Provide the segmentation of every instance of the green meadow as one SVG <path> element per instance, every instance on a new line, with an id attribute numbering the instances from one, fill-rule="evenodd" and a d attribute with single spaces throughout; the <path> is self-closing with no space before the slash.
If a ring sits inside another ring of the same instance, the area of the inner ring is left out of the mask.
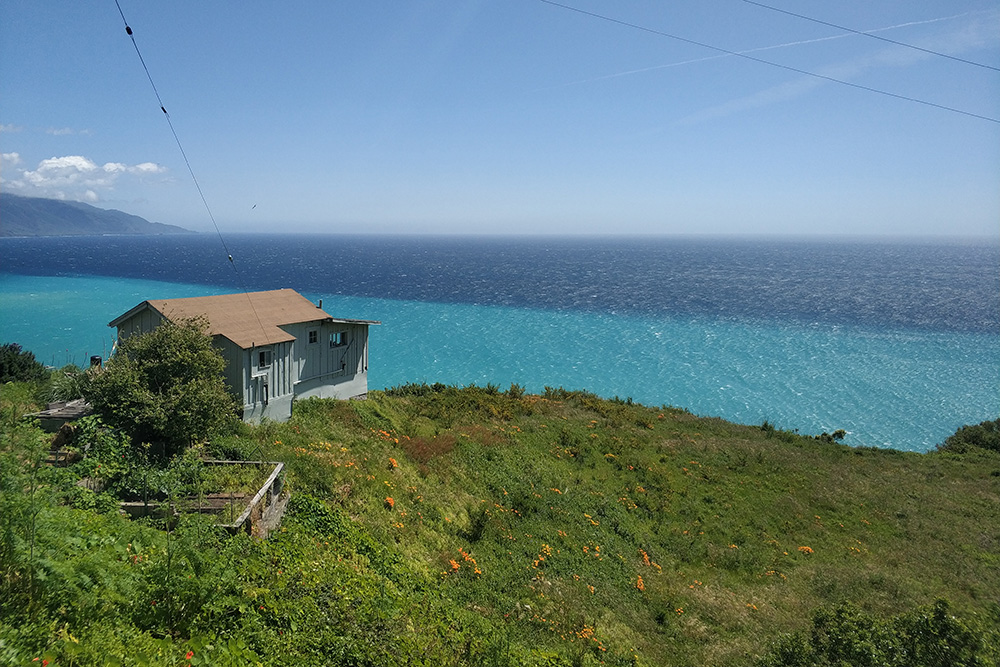
<path id="1" fill-rule="evenodd" d="M 291 498 L 281 528 L 265 540 L 227 535 L 202 516 L 184 515 L 169 523 L 121 518 L 110 492 L 82 488 L 78 480 L 127 475 L 127 444 L 96 427 L 86 456 L 65 469 L 43 464 L 50 437 L 19 418 L 32 401 L 15 383 L 3 387 L 0 534 L 0 664 L 98 665 L 295 664 L 350 665 L 661 665 L 884 664 L 997 665 L 1000 617 L 1000 453 L 984 449 L 916 453 L 842 446 L 832 435 L 807 436 L 762 425 L 740 425 L 666 406 L 654 407 L 559 388 L 529 395 L 519 388 L 406 385 L 350 402 L 311 400 L 296 404 L 291 422 L 238 427 L 199 446 L 173 467 L 177 481 L 203 456 L 284 461 Z"/>

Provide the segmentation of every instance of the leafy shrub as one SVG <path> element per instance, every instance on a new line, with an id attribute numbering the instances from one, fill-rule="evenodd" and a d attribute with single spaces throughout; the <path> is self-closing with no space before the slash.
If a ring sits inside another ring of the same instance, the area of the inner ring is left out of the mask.
<path id="1" fill-rule="evenodd" d="M 248 438 L 244 439 L 231 437 L 221 440 L 213 440 L 208 447 L 208 451 L 212 457 L 220 460 L 237 461 L 259 460 L 262 455 L 262 448 L 260 444 Z"/>
<path id="2" fill-rule="evenodd" d="M 73 447 L 85 455 L 74 467 L 74 472 L 82 478 L 92 479 L 94 484 L 124 498 L 141 497 L 133 480 L 149 468 L 145 448 L 133 447 L 127 435 L 120 431 L 109 426 L 98 416 L 92 415 L 76 420 Z"/>
<path id="3" fill-rule="evenodd" d="M 820 610 L 814 614 L 812 628 L 808 635 L 800 633 L 788 637 L 777 645 L 772 652 L 758 663 L 760 667 L 801 667 L 847 665 L 854 667 L 985 667 L 995 663 L 987 653 L 990 640 L 996 641 L 997 636 L 987 637 L 983 631 L 953 616 L 946 601 L 940 600 L 933 605 L 886 620 L 865 615 L 849 605 L 842 605 L 832 610 Z"/>
<path id="4" fill-rule="evenodd" d="M 442 383 L 434 383 L 432 386 L 425 383 L 415 383 L 411 382 L 403 385 L 399 385 L 383 390 L 387 396 L 394 396 L 398 397 L 411 396 L 423 397 L 435 393 L 440 393 L 450 388 Z"/>
<path id="5" fill-rule="evenodd" d="M 349 533 L 351 523 L 349 518 L 341 512 L 332 510 L 321 500 L 311 495 L 304 493 L 297 493 L 289 500 L 286 510 L 288 516 L 308 530 L 319 535 L 338 538 L 345 538 Z"/>
<path id="6" fill-rule="evenodd" d="M 0 383 L 13 382 L 42 382 L 48 375 L 44 365 L 37 361 L 33 353 L 22 349 L 18 343 L 7 343 L 0 346 Z"/>
<path id="7" fill-rule="evenodd" d="M 772 424 L 766 420 L 760 425 L 760 430 L 764 433 L 766 438 L 774 438 L 784 442 L 793 442 L 795 439 L 795 432 L 786 430 L 778 429 Z M 832 443 L 833 439 L 831 436 L 830 440 Z"/>
<path id="8" fill-rule="evenodd" d="M 512 383 L 506 394 L 511 398 L 516 399 L 521 399 L 525 394 L 525 388 L 521 385 L 514 383 Z"/>
<path id="9" fill-rule="evenodd" d="M 151 332 L 131 336 L 123 342 L 104 370 L 93 377 L 87 395 L 96 412 L 109 424 L 129 434 L 135 443 L 152 443 L 163 458 L 170 457 L 199 439 L 207 437 L 235 418 L 237 404 L 224 385 L 223 373 L 225 362 L 204 331 L 204 323 L 198 319 L 178 322 L 165 322 Z"/>
<path id="10" fill-rule="evenodd" d="M 71 401 L 84 397 L 89 379 L 87 372 L 72 364 L 53 372 L 51 378 L 49 399 L 53 401 Z"/>
<path id="11" fill-rule="evenodd" d="M 842 441 L 846 436 L 846 431 L 843 429 L 838 429 L 831 433 L 824 432 L 818 435 L 813 436 L 813 440 L 824 443 L 833 444 Z"/>
<path id="12" fill-rule="evenodd" d="M 938 445 L 938 450 L 962 454 L 973 448 L 985 449 L 1000 453 L 1000 419 L 990 421 L 984 421 L 976 425 L 965 425 L 961 427 L 952 435 L 947 438 L 942 444 Z"/>

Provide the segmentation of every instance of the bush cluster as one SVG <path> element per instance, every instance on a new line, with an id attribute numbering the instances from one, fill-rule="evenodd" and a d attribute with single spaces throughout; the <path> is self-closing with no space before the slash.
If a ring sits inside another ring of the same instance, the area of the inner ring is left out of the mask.
<path id="1" fill-rule="evenodd" d="M 948 437 L 938 448 L 939 450 L 962 454 L 975 449 L 989 450 L 1000 454 L 1000 419 L 989 421 L 984 421 L 975 425 L 966 425 L 959 428 L 956 433 Z"/>
<path id="2" fill-rule="evenodd" d="M 847 604 L 816 612 L 813 616 L 811 631 L 794 634 L 784 639 L 764 658 L 759 661 L 759 667 L 809 667 L 849 665 L 855 667 L 991 667 L 1000 657 L 997 648 L 989 646 L 985 629 L 974 623 L 955 617 L 946 601 L 938 600 L 934 604 L 886 619 L 874 617 Z"/>
<path id="3" fill-rule="evenodd" d="M 46 378 L 48 373 L 44 365 L 37 361 L 33 353 L 22 349 L 18 343 L 7 343 L 0 346 L 0 384 L 10 382 L 39 382 Z"/>
<path id="4" fill-rule="evenodd" d="M 178 322 L 166 321 L 151 332 L 126 338 L 103 370 L 92 377 L 87 390 L 87 399 L 108 424 L 127 433 L 134 443 L 149 443 L 158 456 L 168 459 L 196 441 L 210 436 L 235 419 L 237 403 L 226 387 L 223 374 L 225 362 L 204 331 L 205 323 L 196 319 Z"/>

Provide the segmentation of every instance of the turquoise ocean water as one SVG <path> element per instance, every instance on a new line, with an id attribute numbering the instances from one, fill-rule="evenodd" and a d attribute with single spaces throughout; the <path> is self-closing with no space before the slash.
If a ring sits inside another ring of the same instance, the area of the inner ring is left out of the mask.
<path id="1" fill-rule="evenodd" d="M 370 389 L 417 382 L 508 386 L 516 382 L 537 393 L 546 386 L 585 389 L 606 397 L 618 396 L 651 405 L 671 405 L 744 423 L 768 422 L 805 433 L 847 429 L 847 444 L 927 451 L 961 425 L 1000 417 L 1000 335 L 987 326 L 878 326 L 862 318 L 784 317 L 753 318 L 717 312 L 670 312 L 665 308 L 637 308 L 621 312 L 607 308 L 546 307 L 380 297 L 338 293 L 336 284 L 288 284 L 283 276 L 282 284 L 256 283 L 250 289 L 294 287 L 335 316 L 381 320 L 371 333 Z M 0 272 L 0 340 L 18 342 L 48 365 L 85 364 L 91 355 L 108 356 L 114 335 L 107 322 L 145 299 L 182 297 L 235 291 L 221 281 L 184 282 L 190 271 L 177 271 L 177 281 L 152 280 L 131 276 L 53 275 L 21 267 L 19 272 Z"/>

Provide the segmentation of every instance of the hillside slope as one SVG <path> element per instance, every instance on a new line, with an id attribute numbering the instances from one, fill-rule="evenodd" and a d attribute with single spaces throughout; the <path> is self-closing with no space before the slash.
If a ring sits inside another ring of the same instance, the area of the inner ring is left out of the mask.
<path id="1" fill-rule="evenodd" d="M 480 389 L 410 386 L 346 406 L 300 405 L 298 420 L 279 432 L 275 452 L 289 462 L 297 486 L 327 500 L 357 521 L 455 599 L 523 641 L 569 656 L 587 654 L 627 662 L 634 653 L 646 664 L 746 664 L 784 633 L 805 629 L 814 610 L 849 603 L 884 619 L 945 597 L 964 612 L 997 614 L 1000 570 L 1000 459 L 990 453 L 964 458 L 849 447 L 764 426 L 743 426 L 666 407 L 653 408 L 557 389 L 536 397 Z"/>
<path id="2" fill-rule="evenodd" d="M 23 196 L 4 193 L 0 198 L 0 236 L 13 237 L 38 236 L 78 235 L 183 233 L 189 231 L 177 226 L 150 222 L 138 216 L 111 209 L 102 209 L 84 203 Z"/>
<path id="3" fill-rule="evenodd" d="M 681 409 L 649 407 L 555 388 L 532 396 L 519 389 L 407 385 L 351 402 L 313 400 L 297 403 L 292 421 L 245 429 L 210 445 L 215 455 L 283 460 L 294 495 L 281 530 L 264 542 L 220 536 L 193 519 L 184 519 L 168 533 L 93 510 L 52 507 L 28 523 L 44 577 L 30 595 L 20 592 L 17 566 L 0 583 L 0 650 L 26 662 L 44 655 L 79 664 L 133 663 L 140 654 L 147 664 L 190 664 L 463 665 L 757 665 L 787 633 L 808 632 L 817 609 L 850 625 L 848 635 L 818 634 L 869 651 L 901 652 L 877 634 L 901 617 L 943 651 L 944 629 L 990 660 L 964 664 L 995 664 L 1000 605 L 1000 456 L 986 450 L 962 455 L 848 448 L 825 438 L 695 416 Z M 19 488 L 41 490 L 21 505 L 22 514 L 53 494 L 28 470 Z M 99 508 L 102 501 L 69 485 L 70 505 Z M 120 457 L 113 448 L 107 459 L 79 463 L 97 478 Z M 775 665 L 800 652 L 794 642 Z M 960 664 L 915 658 L 909 664 Z M 907 664 L 872 659 L 861 664 Z M 26 537 L 18 552 L 29 559 Z M 7 517 L 19 516 L 8 499 Z"/>

